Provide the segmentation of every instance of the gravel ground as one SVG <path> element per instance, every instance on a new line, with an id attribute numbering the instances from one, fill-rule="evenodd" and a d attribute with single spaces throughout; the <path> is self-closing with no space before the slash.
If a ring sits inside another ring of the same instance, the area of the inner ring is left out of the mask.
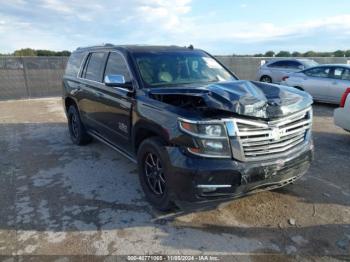
<path id="1" fill-rule="evenodd" d="M 139 184 L 135 165 L 98 141 L 83 147 L 73 146 L 68 135 L 65 116 L 59 98 L 0 102 L 0 255 L 93 255 L 158 254 L 190 254 L 194 255 L 207 254 L 218 255 L 233 254 L 248 261 L 259 259 L 271 260 L 272 255 L 292 255 L 289 259 L 314 261 L 316 255 L 335 259 L 350 258 L 350 135 L 333 124 L 333 106 L 318 104 L 314 105 L 314 125 L 315 160 L 308 174 L 295 184 L 272 192 L 266 192 L 235 200 L 210 211 L 164 215 L 154 210 L 145 200 Z"/>

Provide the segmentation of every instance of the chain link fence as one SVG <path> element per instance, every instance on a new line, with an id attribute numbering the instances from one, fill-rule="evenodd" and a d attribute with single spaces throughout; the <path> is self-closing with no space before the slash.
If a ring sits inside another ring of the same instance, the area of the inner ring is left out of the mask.
<path id="1" fill-rule="evenodd" d="M 0 100 L 5 100 L 27 98 L 34 98 L 56 96 L 61 96 L 62 90 L 62 78 L 68 58 L 69 57 L 0 57 Z M 220 61 L 235 73 L 239 78 L 244 79 L 255 80 L 257 71 L 260 65 L 271 58 L 238 57 L 226 56 L 217 56 L 218 60 Z M 350 63 L 350 58 L 322 57 L 313 59 L 321 64 L 343 64 Z"/>
<path id="2" fill-rule="evenodd" d="M 62 78 L 68 58 L 66 57 L 0 57 L 0 100 L 27 98 L 47 97 L 52 96 L 61 96 Z"/>

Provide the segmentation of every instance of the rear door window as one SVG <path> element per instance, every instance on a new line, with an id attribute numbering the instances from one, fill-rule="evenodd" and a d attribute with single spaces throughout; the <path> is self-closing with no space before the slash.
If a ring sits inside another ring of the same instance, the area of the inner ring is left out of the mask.
<path id="1" fill-rule="evenodd" d="M 344 71 L 342 75 L 342 80 L 345 80 L 350 81 L 350 69 L 344 69 Z"/>
<path id="2" fill-rule="evenodd" d="M 286 67 L 290 69 L 297 69 L 301 66 L 303 65 L 299 62 L 295 61 L 287 61 L 286 63 Z"/>
<path id="3" fill-rule="evenodd" d="M 316 67 L 318 68 L 314 68 L 304 71 L 305 74 L 312 77 L 321 77 L 325 78 L 329 77 L 329 75 L 330 71 L 331 71 L 329 67 Z"/>
<path id="4" fill-rule="evenodd" d="M 288 64 L 288 61 L 278 61 L 273 63 L 272 62 L 269 66 L 268 64 L 268 67 L 275 68 L 286 68 Z"/>
<path id="5" fill-rule="evenodd" d="M 107 57 L 107 53 L 103 52 L 94 52 L 96 53 L 91 53 L 85 69 L 83 74 L 83 78 L 94 81 L 101 82 L 102 82 L 102 77 L 106 59 Z"/>
<path id="6" fill-rule="evenodd" d="M 341 79 L 345 69 L 340 67 L 336 68 L 335 67 L 332 75 L 332 78 L 339 79 Z"/>

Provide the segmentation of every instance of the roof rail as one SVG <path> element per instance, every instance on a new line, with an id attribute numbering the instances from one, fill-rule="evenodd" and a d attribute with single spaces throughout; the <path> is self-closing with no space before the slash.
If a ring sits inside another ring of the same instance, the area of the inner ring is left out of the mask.
<path id="1" fill-rule="evenodd" d="M 110 43 L 102 43 L 104 44 L 96 45 L 82 47 L 78 47 L 76 50 L 86 49 L 88 48 L 99 47 L 113 47 L 114 45 Z"/>

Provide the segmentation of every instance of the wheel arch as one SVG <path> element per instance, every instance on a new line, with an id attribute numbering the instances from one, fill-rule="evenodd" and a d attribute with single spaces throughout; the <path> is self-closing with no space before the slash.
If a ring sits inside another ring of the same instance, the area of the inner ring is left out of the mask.
<path id="1" fill-rule="evenodd" d="M 64 104 L 65 112 L 67 113 L 69 109 L 69 107 L 73 105 L 76 106 L 77 109 L 79 110 L 77 101 L 73 98 L 69 96 L 68 96 L 64 98 Z"/>
<path id="2" fill-rule="evenodd" d="M 157 124 L 144 121 L 141 121 L 134 126 L 132 136 L 132 142 L 134 151 L 136 154 L 138 150 L 141 143 L 146 139 L 152 137 L 158 137 L 163 140 L 165 144 L 169 144 L 169 135 L 167 131 L 161 126 Z"/>
<path id="3" fill-rule="evenodd" d="M 266 74 L 262 74 L 260 77 L 259 81 L 260 81 L 265 77 L 272 79 L 271 80 L 272 83 L 273 81 L 273 79 L 270 75 Z"/>

